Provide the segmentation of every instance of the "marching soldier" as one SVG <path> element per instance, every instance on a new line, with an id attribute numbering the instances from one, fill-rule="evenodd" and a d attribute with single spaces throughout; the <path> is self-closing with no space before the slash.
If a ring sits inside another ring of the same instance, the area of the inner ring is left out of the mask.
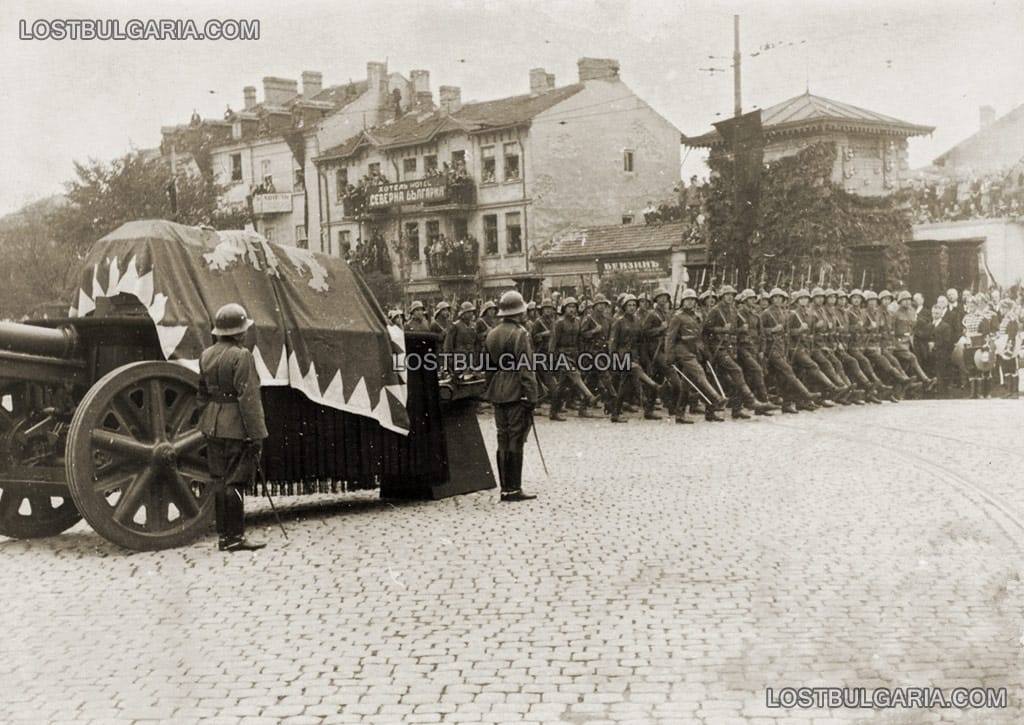
<path id="1" fill-rule="evenodd" d="M 853 401 L 860 404 L 867 402 L 878 404 L 882 402 L 876 395 L 876 385 L 864 368 L 860 361 L 853 355 L 854 331 L 848 311 L 848 295 L 843 289 L 835 290 L 835 295 L 826 298 L 826 310 L 833 318 L 835 337 L 834 349 L 835 354 L 849 379 L 858 386 L 864 398 Z"/>
<path id="2" fill-rule="evenodd" d="M 750 416 L 743 412 L 744 406 L 751 408 L 759 415 L 764 415 L 777 408 L 768 402 L 756 399 L 744 377 L 742 369 L 736 361 L 736 338 L 739 331 L 744 325 L 737 313 L 734 302 L 736 291 L 731 285 L 724 285 L 719 292 L 720 300 L 710 311 L 704 323 L 704 330 L 709 336 L 710 353 L 709 364 L 715 366 L 715 372 L 721 372 L 730 388 L 732 419 L 749 419 Z"/>
<path id="3" fill-rule="evenodd" d="M 863 294 L 865 302 L 862 315 L 864 323 L 865 335 L 864 355 L 869 361 L 875 372 L 885 377 L 887 383 L 892 383 L 894 387 L 890 400 L 898 403 L 910 381 L 899 365 L 895 365 L 884 355 L 882 347 L 885 334 L 885 322 L 880 313 L 878 303 L 878 296 L 873 290 L 866 290 Z"/>
<path id="4" fill-rule="evenodd" d="M 836 366 L 837 361 L 829 353 L 830 340 L 832 333 L 832 320 L 825 310 L 824 304 L 826 296 L 825 290 L 820 287 L 814 287 L 810 294 L 812 303 L 807 307 L 807 320 L 811 328 L 811 357 L 825 375 L 838 390 L 834 398 L 836 402 L 845 405 L 850 404 L 849 397 L 852 387 L 846 379 L 844 375 Z"/>
<path id="5" fill-rule="evenodd" d="M 620 371 L 616 395 L 611 404 L 611 422 L 616 423 L 628 422 L 621 415 L 623 400 L 631 385 L 635 386 L 644 402 L 644 419 L 659 420 L 660 416 L 653 412 L 653 397 L 656 393 L 658 386 L 647 374 L 639 360 L 639 347 L 641 339 L 641 328 L 637 318 L 637 299 L 631 294 L 626 294 L 622 301 L 623 314 L 613 323 L 610 335 L 609 350 L 612 355 L 627 356 L 630 362 L 630 370 Z M 645 384 L 647 391 L 641 389 Z"/>
<path id="6" fill-rule="evenodd" d="M 894 353 L 895 345 L 895 334 L 893 317 L 888 308 L 893 299 L 893 294 L 886 289 L 878 294 L 878 303 L 877 312 L 879 324 L 881 352 L 893 368 L 904 374 L 908 381 L 905 390 L 904 395 L 915 392 L 920 389 L 921 383 L 914 381 L 905 371 Z"/>
<path id="7" fill-rule="evenodd" d="M 852 289 L 848 297 L 849 305 L 846 309 L 848 336 L 848 352 L 856 361 L 862 372 L 872 384 L 872 394 L 868 399 L 874 403 L 880 403 L 882 398 L 891 398 L 893 391 L 877 374 L 872 364 L 865 353 L 867 342 L 869 338 L 866 313 L 864 305 L 865 295 L 860 289 Z"/>
<path id="8" fill-rule="evenodd" d="M 593 355 L 608 352 L 608 342 L 611 330 L 612 320 L 608 313 L 610 305 L 606 297 L 599 292 L 595 297 L 586 316 L 580 324 L 580 334 L 583 348 Z M 599 369 L 594 366 L 588 375 L 589 386 L 601 392 L 603 396 L 606 410 L 615 394 L 611 380 L 611 375 L 607 370 Z"/>
<path id="9" fill-rule="evenodd" d="M 498 324 L 497 311 L 497 306 L 492 300 L 487 300 L 483 305 L 479 319 L 476 320 L 475 326 L 481 347 L 489 331 Z"/>
<path id="10" fill-rule="evenodd" d="M 444 341 L 444 353 L 458 355 L 453 364 L 452 372 L 457 377 L 461 377 L 465 372 L 468 366 L 467 361 L 480 352 L 480 341 L 473 323 L 473 316 L 475 312 L 475 307 L 472 302 L 466 301 L 460 305 L 458 320 L 450 327 Z"/>
<path id="11" fill-rule="evenodd" d="M 658 288 L 653 294 L 654 305 L 642 322 L 641 362 L 654 381 L 662 381 L 660 392 L 670 414 L 679 394 L 675 389 L 676 376 L 668 376 L 665 367 L 664 342 L 669 320 L 672 315 L 670 293 L 662 288 Z"/>
<path id="12" fill-rule="evenodd" d="M 811 341 L 812 332 L 809 316 L 809 307 L 810 293 L 805 289 L 799 289 L 793 296 L 797 306 L 790 310 L 787 323 L 790 362 L 794 370 L 805 379 L 817 383 L 829 397 L 835 396 L 841 391 L 819 367 L 811 355 L 812 346 Z M 822 399 L 819 404 L 823 407 L 833 407 L 833 403 L 827 399 Z"/>
<path id="13" fill-rule="evenodd" d="M 199 361 L 199 384 L 197 406 L 200 412 L 199 428 L 206 440 L 208 464 L 214 487 L 216 523 L 220 551 L 251 551 L 263 548 L 266 544 L 251 542 L 245 538 L 244 515 L 244 489 L 254 478 L 262 451 L 262 441 L 268 436 L 261 399 L 259 378 L 252 353 L 242 344 L 246 333 L 253 323 L 241 305 L 232 303 L 223 306 L 217 311 L 212 332 L 216 342 L 202 352 Z"/>
<path id="14" fill-rule="evenodd" d="M 666 353 L 676 375 L 680 377 L 679 397 L 674 407 L 676 424 L 689 424 L 693 422 L 685 416 L 692 390 L 709 401 L 705 408 L 705 417 L 707 421 L 720 422 L 724 421 L 714 411 L 724 409 L 727 401 L 709 382 L 699 361 L 700 350 L 703 344 L 702 325 L 696 314 L 697 293 L 692 289 L 686 289 L 681 296 L 681 308 L 672 318 L 666 331 L 665 342 Z"/>
<path id="15" fill-rule="evenodd" d="M 500 297 L 498 315 L 502 322 L 488 333 L 484 346 L 489 359 L 498 361 L 504 354 L 519 362 L 515 370 L 487 368 L 485 398 L 493 405 L 498 446 L 497 460 L 502 502 L 515 502 L 536 499 L 535 495 L 525 494 L 522 489 L 523 452 L 526 439 L 533 424 L 533 410 L 538 400 L 539 393 L 535 373 L 526 366 L 522 366 L 522 361 L 532 359 L 533 349 L 529 334 L 521 324 L 525 320 L 526 304 L 519 292 L 509 290 Z"/>
<path id="16" fill-rule="evenodd" d="M 571 369 L 559 370 L 556 375 L 557 382 L 552 397 L 549 418 L 555 421 L 566 421 L 560 414 L 563 403 L 574 387 L 584 396 L 579 409 L 579 417 L 588 417 L 587 407 L 596 404 L 597 399 L 585 385 L 577 368 L 580 340 L 580 322 L 577 316 L 578 304 L 574 297 L 569 296 L 564 299 L 562 305 L 563 316 L 555 322 L 550 338 L 548 350 L 553 359 L 557 356 L 562 356 Z"/>
<path id="17" fill-rule="evenodd" d="M 811 393 L 795 373 L 789 362 L 790 356 L 788 342 L 789 311 L 784 307 L 789 294 L 776 286 L 768 294 L 770 307 L 762 313 L 761 320 L 765 338 L 765 357 L 767 368 L 775 377 L 784 402 L 782 412 L 795 415 L 799 409 L 812 410 L 817 408 L 815 395 Z"/>
<path id="18" fill-rule="evenodd" d="M 534 350 L 545 351 L 549 349 L 551 335 L 556 321 L 555 314 L 555 304 L 551 299 L 545 298 L 539 303 L 540 315 L 528 328 Z M 536 371 L 536 376 L 543 389 L 541 400 L 547 397 L 552 400 L 557 386 L 557 382 L 553 374 L 546 368 Z"/>
<path id="19" fill-rule="evenodd" d="M 745 289 L 736 297 L 738 317 L 740 324 L 737 330 L 737 360 L 750 387 L 757 398 L 764 401 L 770 400 L 766 385 L 762 361 L 764 356 L 764 337 L 757 296 L 753 289 Z"/>
<path id="20" fill-rule="evenodd" d="M 434 317 L 428 330 L 441 336 L 442 345 L 451 325 L 451 305 L 447 302 L 442 300 L 435 305 Z"/>
<path id="21" fill-rule="evenodd" d="M 527 312 L 524 325 L 528 331 L 531 324 L 538 318 L 539 314 L 537 307 L 537 303 L 534 301 L 530 301 L 527 306 Z"/>
<path id="22" fill-rule="evenodd" d="M 406 330 L 413 332 L 431 332 L 431 327 L 425 316 L 425 309 L 423 303 L 417 300 L 410 305 L 409 312 L 410 318 L 406 324 Z"/>

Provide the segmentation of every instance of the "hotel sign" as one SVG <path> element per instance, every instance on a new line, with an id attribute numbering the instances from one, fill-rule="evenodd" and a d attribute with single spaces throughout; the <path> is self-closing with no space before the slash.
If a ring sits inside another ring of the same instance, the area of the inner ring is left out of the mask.
<path id="1" fill-rule="evenodd" d="M 445 177 L 431 177 L 423 179 L 384 184 L 373 188 L 369 192 L 367 198 L 367 204 L 369 208 L 381 208 L 396 205 L 429 202 L 445 201 L 450 197 Z"/>
<path id="2" fill-rule="evenodd" d="M 267 214 L 292 213 L 292 194 L 288 193 L 266 193 L 264 194 L 258 194 L 253 197 L 253 213 L 258 215 Z"/>
<path id="3" fill-rule="evenodd" d="M 609 274 L 634 274 L 644 279 L 671 277 L 671 265 L 667 255 L 645 255 L 608 259 L 596 259 L 597 273 L 602 276 Z"/>

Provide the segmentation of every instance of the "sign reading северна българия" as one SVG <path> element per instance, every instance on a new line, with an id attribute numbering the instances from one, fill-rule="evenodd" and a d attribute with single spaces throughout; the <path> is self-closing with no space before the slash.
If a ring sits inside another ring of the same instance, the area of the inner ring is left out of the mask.
<path id="1" fill-rule="evenodd" d="M 423 202 L 443 201 L 448 198 L 448 189 L 444 177 L 436 177 L 417 180 L 396 182 L 385 184 L 372 188 L 367 197 L 367 205 L 372 208 L 379 208 L 393 205 Z"/>

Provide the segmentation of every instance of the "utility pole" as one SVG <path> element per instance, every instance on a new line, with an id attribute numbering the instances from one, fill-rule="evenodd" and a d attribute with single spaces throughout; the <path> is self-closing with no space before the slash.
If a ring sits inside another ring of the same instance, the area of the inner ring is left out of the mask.
<path id="1" fill-rule="evenodd" d="M 741 93 L 741 64 L 740 41 L 740 15 L 734 15 L 734 50 L 733 59 L 734 81 L 734 116 L 739 116 L 742 114 Z"/>

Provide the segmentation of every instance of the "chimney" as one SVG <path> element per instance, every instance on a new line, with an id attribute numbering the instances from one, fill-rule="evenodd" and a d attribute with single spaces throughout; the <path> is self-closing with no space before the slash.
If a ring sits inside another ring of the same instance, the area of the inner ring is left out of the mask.
<path id="1" fill-rule="evenodd" d="M 322 73 L 315 71 L 302 71 L 302 93 L 305 99 L 311 99 L 322 91 Z"/>
<path id="2" fill-rule="evenodd" d="M 264 102 L 269 105 L 277 106 L 281 106 L 298 94 L 298 82 L 295 80 L 272 77 L 263 77 L 264 95 Z"/>
<path id="3" fill-rule="evenodd" d="M 579 72 L 579 79 L 580 83 L 591 80 L 617 80 L 620 67 L 618 61 L 614 59 L 588 58 L 580 58 L 577 63 Z"/>
<path id="4" fill-rule="evenodd" d="M 530 95 L 538 95 L 544 93 L 547 89 L 547 75 L 544 68 L 534 68 L 529 71 L 530 91 Z"/>
<path id="5" fill-rule="evenodd" d="M 995 109 L 989 105 L 979 107 L 980 128 L 983 129 L 992 124 L 995 119 Z"/>
<path id="6" fill-rule="evenodd" d="M 247 86 L 243 88 L 244 104 L 244 110 L 250 110 L 256 106 L 256 88 L 253 86 Z"/>
<path id="7" fill-rule="evenodd" d="M 448 114 L 455 114 L 461 107 L 461 88 L 453 86 L 440 86 L 439 91 L 439 104 L 441 109 Z"/>
<path id="8" fill-rule="evenodd" d="M 547 73 L 546 78 L 547 90 L 553 90 L 555 87 L 555 75 L 551 73 Z"/>
<path id="9" fill-rule="evenodd" d="M 367 62 L 367 79 L 370 90 L 375 90 L 386 93 L 387 75 L 387 67 L 386 63 L 378 62 Z"/>
<path id="10" fill-rule="evenodd" d="M 410 77 L 413 87 L 413 94 L 421 92 L 427 92 L 430 90 L 429 79 L 429 70 L 410 70 Z"/>
<path id="11" fill-rule="evenodd" d="M 414 109 L 418 112 L 429 112 L 434 110 L 434 104 L 432 94 L 430 91 L 420 91 L 415 93 L 414 100 Z"/>

